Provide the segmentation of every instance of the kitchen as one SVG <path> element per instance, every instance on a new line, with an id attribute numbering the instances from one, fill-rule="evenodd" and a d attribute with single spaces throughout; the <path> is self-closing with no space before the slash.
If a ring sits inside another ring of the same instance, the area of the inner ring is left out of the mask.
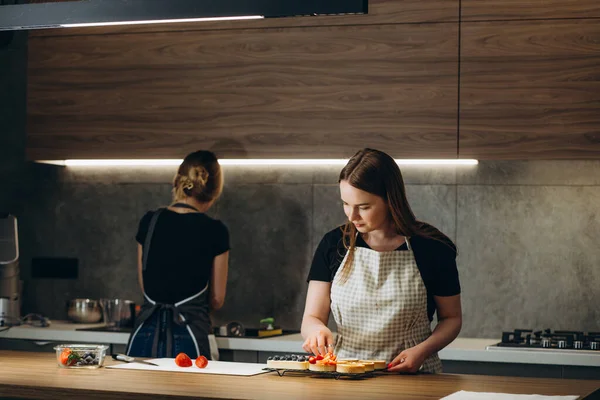
<path id="1" fill-rule="evenodd" d="M 505 2 L 446 1 L 422 2 L 370 1 L 369 15 L 286 19 L 174 25 L 32 31 L 27 39 L 18 34 L 2 52 L 1 208 L 18 216 L 23 286 L 22 314 L 39 313 L 56 322 L 66 320 L 64 303 L 71 298 L 122 298 L 142 302 L 135 271 L 135 231 L 143 212 L 168 203 L 174 167 L 61 167 L 29 162 L 43 159 L 181 158 L 187 150 L 208 147 L 227 158 L 346 158 L 362 146 L 381 148 L 398 158 L 470 158 L 481 160 L 477 166 L 401 166 L 415 214 L 448 233 L 458 246 L 464 318 L 460 339 L 486 339 L 491 344 L 501 341 L 502 333 L 519 329 L 545 329 L 600 332 L 598 252 L 599 161 L 597 68 L 598 6 L 591 0 L 521 7 Z M 225 307 L 214 316 L 216 327 L 236 320 L 250 329 L 270 315 L 285 329 L 299 330 L 306 292 L 306 278 L 314 249 L 323 234 L 344 220 L 336 180 L 341 166 L 259 166 L 225 165 L 225 190 L 212 213 L 232 227 L 230 273 Z M 32 258 L 77 258 L 79 275 L 74 279 L 32 277 Z M 536 365 L 526 376 L 585 378 L 577 365 L 508 363 L 503 373 L 520 375 L 527 365 Z M 461 353 L 441 358 L 447 371 L 472 373 L 488 364 L 472 364 L 504 356 L 481 347 L 475 360 L 460 361 Z M 217 339 L 229 357 L 257 357 L 258 350 L 240 348 L 233 339 Z M 273 346 L 264 351 L 293 351 Z"/>

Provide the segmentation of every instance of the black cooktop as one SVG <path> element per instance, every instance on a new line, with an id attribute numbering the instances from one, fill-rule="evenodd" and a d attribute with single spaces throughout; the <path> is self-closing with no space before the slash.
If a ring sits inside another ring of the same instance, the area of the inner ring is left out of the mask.
<path id="1" fill-rule="evenodd" d="M 297 334 L 301 332 L 298 330 L 282 330 L 282 333 L 278 335 L 267 336 L 259 337 L 259 329 L 255 328 L 244 328 L 244 335 L 221 335 L 218 328 L 214 328 L 214 333 L 216 337 L 230 337 L 234 338 L 238 337 L 245 338 L 261 339 L 280 336 Z"/>
<path id="2" fill-rule="evenodd" d="M 94 328 L 80 328 L 75 330 L 78 331 L 103 332 L 130 333 L 134 330 L 130 327 L 96 327 Z M 246 328 L 243 336 L 229 336 L 231 337 L 254 338 L 263 338 L 280 336 L 296 334 L 301 332 L 297 330 L 283 330 L 282 334 L 273 336 L 261 337 L 258 336 L 258 329 L 250 328 Z M 215 328 L 215 336 L 220 337 L 226 337 L 219 334 L 218 329 L 219 328 Z"/>
<path id="3" fill-rule="evenodd" d="M 131 333 L 133 328 L 129 327 L 109 327 L 103 326 L 105 327 L 87 328 L 80 328 L 75 330 L 78 331 L 83 331 L 102 332 L 106 332 L 127 333 Z"/>
<path id="4" fill-rule="evenodd" d="M 531 348 L 565 349 L 582 350 L 596 350 L 600 352 L 600 332 L 565 331 L 561 330 L 554 331 L 550 329 L 541 330 L 525 329 L 515 329 L 513 332 L 502 332 L 502 341 L 496 345 L 502 347 Z"/>

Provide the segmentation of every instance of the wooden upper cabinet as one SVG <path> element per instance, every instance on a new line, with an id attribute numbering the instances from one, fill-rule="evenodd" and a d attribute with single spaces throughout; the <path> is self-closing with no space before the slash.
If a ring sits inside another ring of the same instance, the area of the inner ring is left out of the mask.
<path id="1" fill-rule="evenodd" d="M 600 1 L 596 0 L 539 0 L 535 1 L 513 0 L 462 0 L 461 5 L 461 16 L 463 21 L 472 21 L 477 20 L 481 21 L 496 20 L 533 19 L 570 18 L 581 18 L 600 17 Z"/>
<path id="2" fill-rule="evenodd" d="M 597 19 L 581 20 L 527 21 L 462 23 L 459 152 L 461 158 L 504 159 L 600 159 L 600 24 Z"/>
<path id="3" fill-rule="evenodd" d="M 39 30 L 30 32 L 31 36 L 41 36 L 106 34 L 142 32 L 203 30 L 238 29 L 250 29 L 313 26 L 358 25 L 436 22 L 457 22 L 459 18 L 459 0 L 369 0 L 368 9 L 368 14 L 364 15 L 271 18 L 260 20 L 180 23 L 98 27 Z"/>
<path id="4" fill-rule="evenodd" d="M 458 29 L 456 22 L 435 24 L 373 25 L 169 32 L 79 36 L 31 37 L 29 41 L 27 153 L 29 159 L 106 158 L 178 158 L 197 148 L 212 149 L 222 157 L 272 158 L 326 158 L 347 157 L 362 147 L 369 146 L 388 151 L 395 157 L 455 158 L 457 147 Z"/>

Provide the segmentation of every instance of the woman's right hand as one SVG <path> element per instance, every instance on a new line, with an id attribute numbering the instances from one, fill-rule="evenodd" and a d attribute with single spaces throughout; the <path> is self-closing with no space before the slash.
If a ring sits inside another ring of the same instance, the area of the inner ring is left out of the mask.
<path id="1" fill-rule="evenodd" d="M 308 353 L 312 353 L 315 355 L 321 355 L 325 356 L 328 352 L 332 352 L 334 346 L 332 333 L 327 327 L 323 326 L 309 334 L 306 339 L 302 346 L 304 350 Z"/>

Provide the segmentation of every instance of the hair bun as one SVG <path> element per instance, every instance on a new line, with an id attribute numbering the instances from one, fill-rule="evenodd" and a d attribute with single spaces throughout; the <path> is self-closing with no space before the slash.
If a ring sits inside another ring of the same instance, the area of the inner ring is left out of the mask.
<path id="1" fill-rule="evenodd" d="M 218 198 L 221 193 L 223 186 L 223 178 L 221 169 L 217 159 L 213 152 L 203 150 L 199 150 L 187 155 L 179 167 L 173 181 L 173 201 L 177 202 L 188 198 L 192 198 L 201 203 L 211 203 Z"/>
<path id="2" fill-rule="evenodd" d="M 188 174 L 188 180 L 192 183 L 193 187 L 204 188 L 208 182 L 209 174 L 206 168 L 202 166 L 196 166 L 189 169 Z"/>
<path id="3" fill-rule="evenodd" d="M 194 182 L 188 177 L 182 176 L 180 179 L 180 183 L 183 190 L 189 191 L 193 189 L 194 187 Z"/>

